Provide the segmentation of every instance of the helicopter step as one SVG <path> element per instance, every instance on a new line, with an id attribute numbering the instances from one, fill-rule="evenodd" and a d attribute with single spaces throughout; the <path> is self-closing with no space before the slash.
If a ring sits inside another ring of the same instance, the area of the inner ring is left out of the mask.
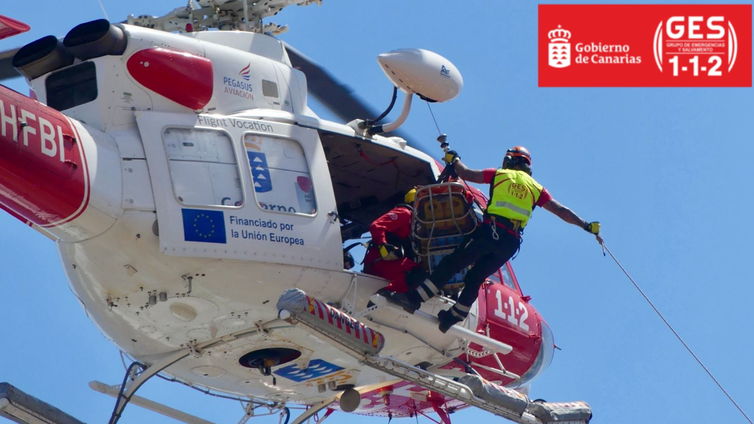
<path id="1" fill-rule="evenodd" d="M 277 303 L 280 318 L 295 324 L 300 324 L 313 335 L 336 344 L 367 366 L 462 402 L 479 408 L 518 423 L 533 424 L 587 424 L 591 418 L 591 408 L 584 402 L 561 403 L 531 402 L 527 396 L 514 390 L 489 382 L 477 375 L 467 374 L 456 381 L 417 367 L 391 357 L 378 356 L 386 341 L 383 334 L 372 329 L 339 309 L 307 295 L 301 289 L 290 289 L 283 293 Z"/>
<path id="2" fill-rule="evenodd" d="M 510 345 L 475 332 L 456 324 L 452 326 L 448 329 L 447 334 L 483 346 L 487 352 L 493 352 L 505 355 L 511 353 L 513 349 Z M 364 314 L 371 317 L 378 309 L 390 309 L 401 313 L 403 309 L 391 303 L 383 296 L 379 294 L 370 296 L 370 300 L 379 307 Z M 436 328 L 439 324 L 438 318 L 423 311 L 419 310 L 408 316 L 408 319 L 414 321 L 422 321 Z"/>

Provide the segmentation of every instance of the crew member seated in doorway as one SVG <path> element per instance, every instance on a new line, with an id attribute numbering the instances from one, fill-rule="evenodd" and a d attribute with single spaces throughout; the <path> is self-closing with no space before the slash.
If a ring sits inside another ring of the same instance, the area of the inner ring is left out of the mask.
<path id="1" fill-rule="evenodd" d="M 411 288 L 415 287 L 425 278 L 423 271 L 420 266 L 415 260 L 415 255 L 411 243 L 411 225 L 413 213 L 412 205 L 415 199 L 416 189 L 412 189 L 404 197 L 405 203 L 398 205 L 388 212 L 375 220 L 370 226 L 371 242 L 364 259 L 364 272 L 384 278 L 391 283 L 381 291 L 405 293 Z M 414 281 L 413 287 L 407 281 L 407 276 L 409 282 Z"/>
<path id="2" fill-rule="evenodd" d="M 535 207 L 540 206 L 556 215 L 566 222 L 580 227 L 592 234 L 601 242 L 599 222 L 587 222 L 572 211 L 555 200 L 544 187 L 531 177 L 531 156 L 528 150 L 520 145 L 507 150 L 501 169 L 472 170 L 466 167 L 455 152 L 450 150 L 444 159 L 449 166 L 453 166 L 459 177 L 469 182 L 490 184 L 489 204 L 484 214 L 484 221 L 454 252 L 442 259 L 429 277 L 419 287 L 404 294 L 388 293 L 388 299 L 412 314 L 421 304 L 439 293 L 451 277 L 470 265 L 474 264 L 464 278 L 464 288 L 457 302 L 451 309 L 439 311 L 440 330 L 444 333 L 453 325 L 465 319 L 478 296 L 479 289 L 483 281 L 502 266 L 519 250 L 522 234 Z"/>

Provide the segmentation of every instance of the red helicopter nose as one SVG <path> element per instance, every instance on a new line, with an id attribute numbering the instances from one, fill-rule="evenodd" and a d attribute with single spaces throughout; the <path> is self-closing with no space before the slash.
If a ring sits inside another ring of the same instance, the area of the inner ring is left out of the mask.
<path id="1" fill-rule="evenodd" d="M 82 148 L 78 142 L 76 132 L 69 120 L 59 112 L 5 87 L 0 85 L 0 205 L 21 220 L 44 227 L 57 226 L 73 220 L 86 208 L 89 194 L 86 168 Z"/>

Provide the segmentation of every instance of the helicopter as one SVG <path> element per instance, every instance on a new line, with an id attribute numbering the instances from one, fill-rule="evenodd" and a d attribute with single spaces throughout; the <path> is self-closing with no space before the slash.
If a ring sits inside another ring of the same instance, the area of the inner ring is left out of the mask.
<path id="1" fill-rule="evenodd" d="M 531 412 L 544 406 L 529 401 L 525 394 L 505 387 L 523 388 L 550 363 L 554 344 L 547 325 L 523 295 L 509 264 L 491 279 L 472 318 L 450 335 L 433 334 L 431 313 L 450 306 L 452 299 L 436 299 L 422 317 L 403 315 L 384 304 L 371 311 L 365 306 L 385 281 L 343 268 L 342 245 L 364 233 L 366 224 L 386 210 L 411 186 L 433 186 L 441 168 L 430 156 L 408 146 L 404 138 L 379 136 L 396 128 L 398 124 L 376 125 L 363 119 L 344 124 L 320 119 L 308 108 L 306 88 L 315 86 L 316 64 L 264 34 L 278 29 L 262 25 L 262 19 L 278 12 L 236 1 L 194 9 L 180 8 L 163 17 L 136 17 L 121 25 L 98 19 L 73 28 L 63 41 L 47 36 L 20 49 L 13 58 L 14 65 L 30 82 L 38 102 L 7 90 L 3 92 L 2 122 L 5 140 L 8 194 L 2 208 L 42 234 L 56 239 L 73 291 L 97 327 L 135 362 L 119 390 L 111 422 L 117 421 L 129 399 L 147 378 L 162 372 L 182 382 L 246 398 L 248 412 L 260 406 L 277 411 L 296 403 L 311 407 L 293 422 L 300 422 L 322 409 L 397 417 L 435 412 L 447 423 L 451 412 L 468 405 L 490 406 L 457 380 L 476 373 L 504 399 L 499 414 L 523 422 L 558 422 L 552 414 Z M 402 71 L 397 69 L 417 55 L 431 57 L 417 66 L 436 70 L 441 82 L 459 73 L 444 57 L 405 48 L 383 58 L 382 66 L 400 74 L 392 81 L 398 88 L 438 102 L 458 94 L 434 93 L 435 86 L 407 85 L 416 63 Z M 305 301 L 313 319 L 282 299 L 286 292 Z M 581 403 L 574 408 L 585 423 L 592 413 Z M 395 167 L 396 172 L 375 177 L 378 166 Z M 242 32 L 202 31 L 193 26 L 234 29 Z M 516 351 L 515 361 L 502 357 Z M 114 388 L 93 385 L 106 393 Z"/>

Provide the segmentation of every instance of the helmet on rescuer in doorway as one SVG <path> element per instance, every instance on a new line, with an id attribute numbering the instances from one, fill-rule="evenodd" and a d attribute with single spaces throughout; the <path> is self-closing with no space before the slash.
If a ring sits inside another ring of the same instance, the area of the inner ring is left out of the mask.
<path id="1" fill-rule="evenodd" d="M 531 154 L 524 146 L 516 146 L 507 150 L 506 155 L 503 161 L 503 169 L 517 169 L 526 172 L 530 175 L 532 174 L 531 165 Z"/>
<path id="2" fill-rule="evenodd" d="M 415 199 L 416 193 L 416 188 L 414 188 L 410 190 L 405 194 L 404 199 L 405 203 L 409 205 L 413 205 Z"/>

